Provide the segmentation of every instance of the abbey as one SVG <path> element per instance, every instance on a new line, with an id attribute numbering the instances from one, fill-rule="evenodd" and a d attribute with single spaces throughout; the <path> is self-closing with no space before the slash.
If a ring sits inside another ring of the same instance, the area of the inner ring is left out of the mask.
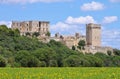
<path id="1" fill-rule="evenodd" d="M 51 22 L 45 21 L 25 21 L 21 22 L 17 21 L 13 21 L 12 24 L 12 29 L 17 29 L 19 30 L 21 35 L 27 35 L 29 33 L 31 35 L 36 32 L 40 34 L 39 35 L 37 38 L 41 41 L 46 42 L 50 42 L 48 41 L 53 40 L 58 41 L 64 44 L 71 49 L 72 49 L 73 45 L 76 49 L 76 50 L 81 51 L 84 53 L 93 53 L 93 54 L 97 52 L 101 52 L 107 54 L 108 51 L 113 52 L 113 49 L 110 47 L 102 46 L 101 43 L 101 25 L 99 24 L 94 24 L 92 23 L 86 24 L 86 36 L 82 35 L 78 33 L 74 33 L 76 34 L 74 36 L 68 35 L 70 36 L 61 35 L 58 33 L 56 33 L 54 37 L 51 37 L 46 34 L 48 33 L 50 28 L 50 24 L 49 23 Z M 77 48 L 78 44 L 80 40 L 84 40 L 85 42 L 84 50 L 81 50 Z"/>

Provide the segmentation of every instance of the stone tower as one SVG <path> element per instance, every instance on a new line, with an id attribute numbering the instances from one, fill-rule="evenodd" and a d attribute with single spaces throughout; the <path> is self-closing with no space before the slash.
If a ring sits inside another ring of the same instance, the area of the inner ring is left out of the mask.
<path id="1" fill-rule="evenodd" d="M 100 24 L 96 24 L 90 23 L 86 25 L 86 37 L 87 45 L 90 46 L 101 46 L 101 25 Z"/>

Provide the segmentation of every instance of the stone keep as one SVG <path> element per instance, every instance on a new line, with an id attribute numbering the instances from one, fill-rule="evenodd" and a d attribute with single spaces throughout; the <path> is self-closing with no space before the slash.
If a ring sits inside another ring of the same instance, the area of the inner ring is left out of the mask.
<path id="1" fill-rule="evenodd" d="M 86 24 L 86 38 L 87 46 L 91 46 L 95 47 L 96 46 L 101 46 L 101 25 L 99 24 L 88 23 L 90 24 Z"/>
<path id="2" fill-rule="evenodd" d="M 21 35 L 26 35 L 27 31 L 28 32 L 31 34 L 35 32 L 39 32 L 40 34 L 40 36 L 45 36 L 48 31 L 49 33 L 49 22 L 47 21 L 25 21 L 21 22 L 17 21 L 19 22 L 15 21 L 12 21 L 12 29 L 18 29 L 19 30 Z"/>

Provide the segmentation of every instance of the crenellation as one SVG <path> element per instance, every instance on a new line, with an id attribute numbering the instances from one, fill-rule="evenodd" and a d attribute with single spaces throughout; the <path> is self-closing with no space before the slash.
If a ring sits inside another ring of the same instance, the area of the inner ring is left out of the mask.
<path id="1" fill-rule="evenodd" d="M 13 21 L 12 24 L 12 29 L 17 29 L 19 30 L 21 35 L 26 35 L 27 32 L 29 32 L 31 36 L 34 32 L 39 32 L 40 34 L 38 38 L 41 41 L 46 43 L 50 41 L 51 40 L 59 41 L 60 42 L 66 45 L 68 48 L 72 49 L 72 46 L 75 46 L 76 48 L 76 50 L 81 51 L 84 53 L 92 53 L 94 54 L 98 52 L 104 52 L 106 55 L 108 51 L 114 52 L 112 51 L 114 50 L 110 47 L 101 46 L 101 25 L 99 24 L 94 24 L 92 23 L 86 24 L 86 36 L 82 35 L 78 33 L 74 33 L 76 34 L 72 36 L 73 35 L 64 36 L 66 35 L 61 35 L 58 33 L 56 33 L 54 37 L 50 37 L 46 36 L 47 32 L 49 32 L 50 26 L 48 21 L 22 21 L 24 22 Z M 78 44 L 80 40 L 84 40 L 85 42 L 84 51 L 83 49 L 81 50 L 77 48 L 78 46 Z"/>

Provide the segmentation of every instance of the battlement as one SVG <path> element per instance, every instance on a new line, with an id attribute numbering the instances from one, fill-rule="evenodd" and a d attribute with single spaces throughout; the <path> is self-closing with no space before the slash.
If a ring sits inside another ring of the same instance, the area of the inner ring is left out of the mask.
<path id="1" fill-rule="evenodd" d="M 60 42 L 64 44 L 69 48 L 72 49 L 72 46 L 75 46 L 77 50 L 77 47 L 80 40 L 84 40 L 86 44 L 85 48 L 84 46 L 85 50 L 80 50 L 80 51 L 88 53 L 93 53 L 93 54 L 97 52 L 104 52 L 106 54 L 108 50 L 112 51 L 114 50 L 110 47 L 105 47 L 101 46 L 101 25 L 99 24 L 94 24 L 92 23 L 86 24 L 86 36 L 82 35 L 78 33 L 74 33 L 76 34 L 72 36 L 71 35 L 65 36 L 66 35 L 61 35 L 58 33 L 56 33 L 54 37 L 47 37 L 46 35 L 48 31 L 49 33 L 49 27 L 50 27 L 49 23 L 51 22 L 47 21 L 21 21 L 23 22 L 17 21 L 12 21 L 12 29 L 17 29 L 19 30 L 21 35 L 27 35 L 25 34 L 30 33 L 31 36 L 34 32 L 38 32 L 40 34 L 38 39 L 41 41 L 46 43 L 50 41 L 51 40 L 59 41 Z"/>

